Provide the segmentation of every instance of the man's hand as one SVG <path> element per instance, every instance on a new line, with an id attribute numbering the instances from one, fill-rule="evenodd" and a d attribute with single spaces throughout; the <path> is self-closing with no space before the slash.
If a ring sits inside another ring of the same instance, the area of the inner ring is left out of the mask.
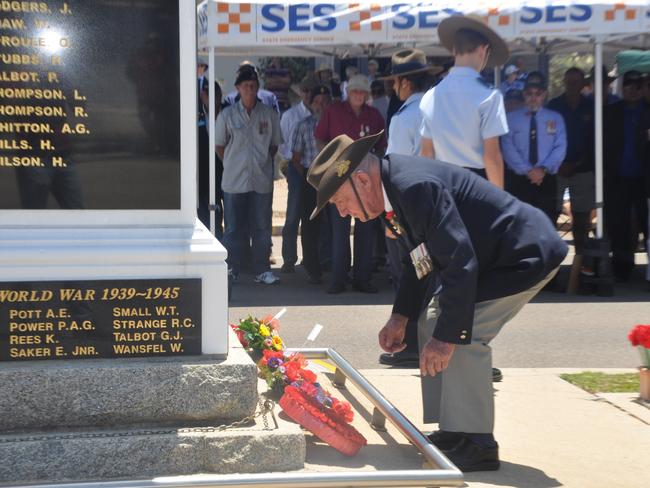
<path id="1" fill-rule="evenodd" d="M 422 376 L 430 375 L 432 377 L 446 369 L 448 365 L 455 348 L 454 344 L 440 341 L 432 337 L 426 344 L 420 353 L 420 369 Z"/>
<path id="2" fill-rule="evenodd" d="M 534 167 L 528 172 L 527 176 L 531 183 L 539 186 L 542 182 L 546 173 L 545 169 L 540 167 Z"/>
<path id="3" fill-rule="evenodd" d="M 398 314 L 392 314 L 390 318 L 380 332 L 378 337 L 380 346 L 385 352 L 394 353 L 402 351 L 407 345 L 403 342 L 408 321 L 408 317 Z"/>

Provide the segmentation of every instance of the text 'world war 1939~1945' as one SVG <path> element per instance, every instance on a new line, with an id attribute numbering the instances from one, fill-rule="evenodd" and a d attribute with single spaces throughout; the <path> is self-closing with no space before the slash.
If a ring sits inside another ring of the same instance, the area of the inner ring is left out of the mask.
<path id="1" fill-rule="evenodd" d="M 141 280 L 8 283 L 0 283 L 0 361 L 50 359 L 109 358 L 124 357 L 196 355 L 201 354 L 201 279 L 165 279 L 161 280 Z"/>

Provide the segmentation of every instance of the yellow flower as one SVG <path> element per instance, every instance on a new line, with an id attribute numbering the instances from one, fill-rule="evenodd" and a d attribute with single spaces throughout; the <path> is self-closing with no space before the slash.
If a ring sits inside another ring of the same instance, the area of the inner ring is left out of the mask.
<path id="1" fill-rule="evenodd" d="M 267 326 L 263 324 L 261 324 L 259 328 L 259 332 L 263 337 L 267 337 L 270 336 L 270 332 Z"/>
<path id="2" fill-rule="evenodd" d="M 282 350 L 283 344 L 283 343 L 282 339 L 278 336 L 273 336 L 272 341 L 273 339 L 273 348 L 277 351 L 278 351 Z"/>

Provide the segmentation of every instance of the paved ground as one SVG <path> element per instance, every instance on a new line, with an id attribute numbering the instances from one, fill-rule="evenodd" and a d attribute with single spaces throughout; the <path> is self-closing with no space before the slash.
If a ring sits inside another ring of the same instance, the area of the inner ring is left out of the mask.
<path id="1" fill-rule="evenodd" d="M 632 488 L 647 486 L 647 454 L 650 450 L 650 409 L 638 402 L 635 395 L 625 394 L 607 398 L 589 394 L 559 379 L 559 369 L 504 369 L 505 381 L 496 385 L 497 422 L 495 434 L 500 444 L 501 469 L 496 472 L 469 473 L 465 475 L 466 486 L 473 488 L 503 487 L 534 488 L 568 487 L 577 488 Z M 368 423 L 372 409 L 361 393 L 351 387 L 346 391 L 331 390 L 351 402 L 358 412 L 354 424 L 367 438 L 370 443 L 353 458 L 346 458 L 308 434 L 307 469 L 317 471 L 350 470 L 420 469 L 423 459 L 396 429 L 389 425 L 388 433 L 377 433 L 369 428 Z M 407 371 L 365 370 L 361 373 L 422 431 L 433 430 L 435 424 L 421 424 L 422 413 L 419 401 L 412 400 L 419 395 L 419 377 Z"/>
<path id="2" fill-rule="evenodd" d="M 628 330 L 637 323 L 647 323 L 650 319 L 650 294 L 645 289 L 642 278 L 643 268 L 641 264 L 636 271 L 636 282 L 618 286 L 614 297 L 581 296 L 542 292 L 505 328 L 493 343 L 495 365 L 502 367 L 637 367 L 637 356 L 627 339 Z M 392 302 L 392 291 L 385 273 L 375 275 L 374 281 L 380 288 L 378 295 L 369 295 L 351 291 L 340 295 L 325 294 L 326 285 L 318 286 L 308 285 L 303 270 L 299 267 L 294 275 L 283 275 L 281 284 L 266 286 L 253 283 L 252 276 L 242 275 L 240 282 L 235 285 L 229 311 L 231 322 L 250 314 L 263 316 L 287 307 L 288 311 L 282 320 L 282 336 L 291 346 L 301 346 L 314 324 L 319 323 L 325 327 L 315 344 L 319 347 L 334 347 L 358 368 L 378 368 L 377 358 L 380 352 L 376 339 L 377 333 L 388 317 Z M 276 240 L 276 248 L 281 244 Z"/>
<path id="3" fill-rule="evenodd" d="M 637 356 L 627 339 L 627 333 L 634 324 L 650 322 L 650 293 L 646 290 L 644 279 L 646 255 L 638 252 L 637 259 L 638 265 L 631 283 L 617 284 L 614 297 L 582 296 L 542 292 L 507 326 L 492 344 L 494 351 L 494 363 L 500 367 L 602 367 L 637 367 Z M 390 314 L 393 295 L 386 271 L 374 275 L 373 281 L 381 290 L 374 296 L 351 291 L 338 295 L 326 295 L 327 274 L 324 285 L 307 285 L 305 271 L 299 266 L 294 274 L 280 275 L 278 271 L 281 264 L 281 237 L 277 236 L 273 238 L 273 254 L 277 260 L 274 270 L 283 279 L 280 284 L 269 286 L 254 284 L 251 275 L 242 275 L 239 283 L 235 285 L 230 303 L 230 320 L 235 321 L 249 314 L 263 316 L 287 307 L 288 311 L 282 320 L 282 336 L 291 346 L 301 346 L 314 324 L 321 323 L 325 328 L 314 345 L 320 347 L 333 347 L 347 358 L 356 368 L 370 368 L 381 367 L 376 360 L 380 352 L 375 336 Z M 275 182 L 274 205 L 274 225 L 282 225 L 286 206 L 286 180 L 279 180 Z M 572 257 L 571 253 L 565 261 L 563 273 L 567 273 Z"/>

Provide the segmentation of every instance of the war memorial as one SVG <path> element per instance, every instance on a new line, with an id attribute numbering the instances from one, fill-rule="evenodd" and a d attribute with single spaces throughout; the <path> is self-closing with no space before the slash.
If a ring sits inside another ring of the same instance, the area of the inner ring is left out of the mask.
<path id="1" fill-rule="evenodd" d="M 257 369 L 246 353 L 228 337 L 225 249 L 196 219 L 195 46 L 195 11 L 193 3 L 175 0 L 126 2 L 69 0 L 0 2 L 0 313 L 0 483 L 126 478 L 199 473 L 250 472 L 301 468 L 304 460 L 304 438 L 298 426 L 283 424 L 272 430 L 248 421 L 242 428 L 219 431 L 215 426 L 240 421 L 254 414 L 258 406 Z"/>

